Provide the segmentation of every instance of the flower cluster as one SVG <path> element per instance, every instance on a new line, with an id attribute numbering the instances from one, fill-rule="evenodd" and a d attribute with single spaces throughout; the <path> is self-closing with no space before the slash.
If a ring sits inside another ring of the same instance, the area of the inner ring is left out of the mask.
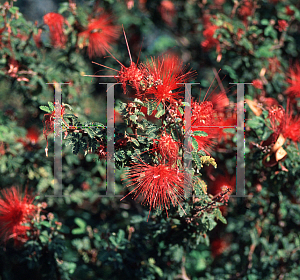
<path id="1" fill-rule="evenodd" d="M 12 187 L 1 190 L 0 207 L 0 234 L 2 241 L 6 243 L 10 238 L 14 239 L 15 245 L 25 242 L 28 239 L 27 232 L 31 227 L 27 225 L 33 218 L 37 212 L 37 207 L 33 203 L 33 197 L 32 197 L 26 193 L 24 196 L 21 195 L 19 189 L 15 187 Z"/>

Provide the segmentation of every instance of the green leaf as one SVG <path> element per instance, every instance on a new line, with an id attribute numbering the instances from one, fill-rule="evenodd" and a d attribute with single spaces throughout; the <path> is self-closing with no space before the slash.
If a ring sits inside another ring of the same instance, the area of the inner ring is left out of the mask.
<path id="1" fill-rule="evenodd" d="M 270 47 L 272 46 L 269 45 L 267 46 L 263 46 L 258 49 L 255 53 L 256 57 L 261 58 L 261 57 L 268 58 L 273 57 L 274 55 L 274 53 L 270 51 Z"/>
<path id="2" fill-rule="evenodd" d="M 18 10 L 19 12 L 19 8 L 17 7 L 12 7 L 8 9 L 10 10 L 9 11 L 13 14 L 17 12 Z"/>
<path id="3" fill-rule="evenodd" d="M 147 110 L 147 114 L 148 116 L 152 115 L 153 111 L 155 110 L 156 106 L 155 102 L 150 102 L 150 101 L 146 104 Z"/>
<path id="4" fill-rule="evenodd" d="M 194 150 L 198 151 L 198 149 L 199 147 L 197 142 L 195 138 L 193 136 L 192 139 L 192 146 Z"/>
<path id="5" fill-rule="evenodd" d="M 142 106 L 144 106 L 144 103 L 140 100 L 136 98 L 135 98 L 133 102 Z"/>
<path id="6" fill-rule="evenodd" d="M 54 112 L 55 108 L 52 102 L 48 102 L 49 107 L 52 112 L 53 110 Z"/>
<path id="7" fill-rule="evenodd" d="M 209 135 L 205 132 L 201 131 L 194 131 L 193 134 L 195 136 L 200 136 L 205 137 Z"/>
<path id="8" fill-rule="evenodd" d="M 40 109 L 48 113 L 51 113 L 51 110 L 46 106 L 39 106 Z"/>
<path id="9" fill-rule="evenodd" d="M 81 234 L 85 233 L 86 223 L 83 219 L 76 217 L 74 220 L 74 221 L 79 227 L 80 228 L 76 228 L 72 230 L 72 234 Z"/>
<path id="10" fill-rule="evenodd" d="M 130 141 L 134 143 L 136 146 L 140 146 L 138 141 L 134 138 L 133 139 L 132 137 Z"/>
<path id="11" fill-rule="evenodd" d="M 185 106 L 189 106 L 191 105 L 187 102 L 182 102 L 182 105 Z"/>

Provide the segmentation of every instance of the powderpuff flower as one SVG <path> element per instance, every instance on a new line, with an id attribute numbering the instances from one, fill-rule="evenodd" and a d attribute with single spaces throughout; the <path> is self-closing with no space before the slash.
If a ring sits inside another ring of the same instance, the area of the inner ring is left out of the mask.
<path id="1" fill-rule="evenodd" d="M 154 139 L 159 143 L 156 145 L 159 153 L 163 158 L 164 159 L 169 159 L 171 163 L 172 162 L 177 159 L 178 155 L 179 147 L 178 143 L 170 136 L 172 135 L 165 134 L 159 139 Z"/>
<path id="2" fill-rule="evenodd" d="M 225 201 L 227 201 L 229 200 L 229 196 L 235 189 L 236 181 L 236 177 L 234 176 L 230 177 L 227 171 L 225 175 L 220 175 L 216 176 L 214 182 L 211 183 L 209 187 L 209 193 L 213 194 L 211 195 L 216 195 L 227 190 L 227 189 L 231 190 L 224 196 Z"/>
<path id="3" fill-rule="evenodd" d="M 229 107 L 229 99 L 224 91 L 222 91 L 218 93 L 213 93 L 210 97 L 210 101 L 212 102 L 213 106 L 213 108 L 219 112 L 223 112 L 228 105 Z"/>
<path id="4" fill-rule="evenodd" d="M 296 98 L 300 97 L 300 64 L 298 63 L 296 63 L 294 67 L 290 67 L 287 77 L 288 77 L 287 82 L 289 85 L 285 93 L 289 95 L 291 98 L 296 97 Z"/>
<path id="5" fill-rule="evenodd" d="M 166 100 L 171 103 L 176 104 L 179 98 L 183 91 L 178 91 L 179 88 L 182 88 L 182 83 L 185 83 L 194 76 L 195 76 L 195 72 L 190 70 L 186 71 L 185 67 L 183 67 L 183 63 L 177 56 L 171 55 L 164 56 L 166 57 L 153 58 L 141 67 L 144 70 L 145 82 L 147 85 L 145 92 L 145 96 L 156 101 L 158 106 L 161 103 L 165 104 Z"/>
<path id="6" fill-rule="evenodd" d="M 278 20 L 278 27 L 277 27 L 280 32 L 285 31 L 287 30 L 288 24 L 285 20 Z"/>
<path id="7" fill-rule="evenodd" d="M 193 131 L 202 131 L 208 134 L 205 136 L 199 136 L 193 135 L 198 144 L 198 150 L 202 150 L 209 154 L 209 150 L 216 144 L 216 139 L 218 135 L 219 130 L 218 123 L 217 111 L 213 109 L 213 104 L 209 101 L 205 101 L 200 103 L 196 102 L 192 102 L 192 106 L 191 129 Z"/>
<path id="8" fill-rule="evenodd" d="M 252 81 L 253 86 L 258 89 L 261 89 L 262 91 L 263 87 L 263 84 L 261 80 L 257 79 L 256 79 Z"/>
<path id="9" fill-rule="evenodd" d="M 213 37 L 215 32 L 219 27 L 215 25 L 210 25 L 203 31 L 203 35 L 205 39 L 201 44 L 202 47 L 204 51 L 209 51 L 211 48 L 216 47 L 217 52 L 219 52 L 221 51 L 220 47 L 220 43 L 218 39 Z"/>
<path id="10" fill-rule="evenodd" d="M 78 34 L 79 42 L 80 42 L 79 46 L 81 47 L 87 46 L 88 54 L 90 58 L 98 56 L 103 56 L 107 50 L 111 49 L 111 44 L 115 43 L 115 42 L 119 35 L 118 27 L 112 24 L 112 21 L 107 14 L 103 14 L 102 16 L 97 19 L 91 19 L 86 30 Z"/>
<path id="11" fill-rule="evenodd" d="M 60 14 L 51 12 L 51 13 L 46 14 L 43 18 L 44 19 L 44 23 L 49 26 L 51 43 L 54 47 L 60 48 L 62 48 L 66 45 L 67 38 L 64 34 L 63 29 L 63 25 L 65 21 L 64 17 Z"/>
<path id="12" fill-rule="evenodd" d="M 161 209 L 165 208 L 166 212 L 170 207 L 171 203 L 174 206 L 180 205 L 180 201 L 184 196 L 184 192 L 188 185 L 185 179 L 185 175 L 184 171 L 179 169 L 178 167 L 174 168 L 167 164 L 160 163 L 153 166 L 146 163 L 139 158 L 140 163 L 133 163 L 129 170 L 125 171 L 125 178 L 131 182 L 126 187 L 136 186 L 129 194 L 134 193 L 135 199 L 140 196 L 143 204 L 149 205 L 150 207 L 149 214 L 152 209 Z"/>
<path id="13" fill-rule="evenodd" d="M 247 17 L 251 16 L 253 14 L 254 8 L 254 4 L 253 2 L 248 0 L 244 0 L 242 5 L 240 7 L 238 11 L 238 14 L 239 16 L 243 21 L 246 26 L 247 23 Z"/>
<path id="14" fill-rule="evenodd" d="M 1 190 L 2 199 L 0 197 L 0 233 L 1 239 L 5 242 L 12 238 L 14 239 L 16 245 L 23 241 L 26 241 L 28 238 L 26 234 L 30 227 L 24 224 L 31 221 L 34 216 L 36 212 L 36 206 L 32 204 L 34 199 L 26 193 L 24 196 L 21 195 L 19 190 L 15 186 L 10 188 Z"/>
<path id="15" fill-rule="evenodd" d="M 118 73 L 118 75 L 114 77 L 117 81 L 117 82 L 122 84 L 124 94 L 126 94 L 126 86 L 127 84 L 136 89 L 137 93 L 139 94 L 143 85 L 142 80 L 143 82 L 144 77 L 143 73 L 135 63 L 131 61 L 131 65 L 128 67 L 123 66 L 125 65 L 121 65 L 121 69 Z"/>
<path id="16" fill-rule="evenodd" d="M 296 142 L 300 142 L 300 117 L 298 116 L 293 116 L 292 111 L 289 110 L 289 100 L 287 106 L 288 109 L 285 111 L 282 107 L 278 107 L 272 106 L 269 110 L 269 114 L 268 118 L 270 121 L 271 128 L 275 133 L 275 140 L 280 133 L 282 134 L 284 138 L 288 138 L 294 142 L 296 145 Z"/>

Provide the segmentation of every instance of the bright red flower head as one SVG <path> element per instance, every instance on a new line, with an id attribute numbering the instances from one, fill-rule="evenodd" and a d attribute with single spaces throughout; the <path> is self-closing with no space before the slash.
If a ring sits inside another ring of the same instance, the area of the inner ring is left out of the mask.
<path id="1" fill-rule="evenodd" d="M 160 154 L 163 158 L 164 159 L 170 160 L 172 162 L 177 159 L 178 155 L 179 147 L 178 143 L 174 140 L 173 139 L 170 135 L 166 134 L 165 135 L 160 138 L 161 139 L 156 139 L 158 142 L 157 147 Z"/>
<path id="2" fill-rule="evenodd" d="M 127 84 L 136 89 L 137 93 L 139 93 L 142 88 L 141 87 L 141 82 L 144 78 L 143 72 L 139 68 L 134 62 L 131 62 L 131 65 L 128 67 L 123 66 L 125 65 L 121 65 L 121 69 L 115 77 L 118 83 L 122 83 L 123 91 L 125 95 L 126 93 L 126 86 Z"/>
<path id="3" fill-rule="evenodd" d="M 290 67 L 289 71 L 287 76 L 288 76 L 287 82 L 289 83 L 289 87 L 287 88 L 286 93 L 287 94 L 291 97 L 296 97 L 296 98 L 300 97 L 300 64 L 297 62 L 294 67 Z"/>
<path id="4" fill-rule="evenodd" d="M 26 192 L 24 196 L 21 195 L 19 190 L 15 187 L 11 187 L 10 189 L 5 189 L 1 190 L 2 199 L 0 197 L 0 234 L 2 241 L 7 242 L 11 238 L 15 239 L 15 244 L 27 240 L 26 232 L 28 231 L 29 227 L 23 224 L 31 221 L 36 211 L 36 206 L 32 204 L 33 200 Z"/>
<path id="5" fill-rule="evenodd" d="M 201 44 L 202 47 L 204 51 L 209 51 L 211 48 L 216 47 L 218 53 L 219 51 L 220 53 L 220 43 L 218 39 L 213 37 L 215 32 L 219 27 L 211 24 L 210 26 L 209 24 L 203 32 L 203 35 L 205 39 Z"/>
<path id="6" fill-rule="evenodd" d="M 295 143 L 300 141 L 300 117 L 298 116 L 293 116 L 293 112 L 289 110 L 289 102 L 288 102 L 286 111 L 281 107 L 272 106 L 269 110 L 269 115 L 268 117 L 270 121 L 271 127 L 271 128 L 276 134 L 277 135 L 282 134 L 284 138 L 288 138 L 294 142 L 296 142 Z"/>
<path id="7" fill-rule="evenodd" d="M 125 173 L 125 177 L 131 181 L 126 187 L 135 186 L 135 188 L 128 194 L 135 193 L 135 198 L 140 196 L 142 200 L 142 204 L 146 204 L 150 206 L 150 211 L 157 208 L 161 209 L 165 208 L 166 213 L 172 203 L 173 206 L 180 205 L 180 201 L 184 196 L 184 190 L 188 187 L 184 177 L 185 177 L 185 173 L 177 168 L 173 168 L 169 165 L 162 164 L 162 163 L 153 166 L 143 162 L 140 158 L 140 163 L 133 163 L 130 169 Z"/>
<path id="8" fill-rule="evenodd" d="M 208 134 L 207 136 L 193 136 L 198 144 L 198 150 L 202 150 L 209 154 L 208 150 L 212 148 L 216 143 L 216 139 L 218 135 L 219 128 L 218 123 L 217 111 L 213 109 L 213 104 L 209 101 L 205 101 L 200 103 L 196 102 L 192 102 L 192 111 L 191 126 L 192 124 L 191 131 L 202 131 Z"/>
<path id="9" fill-rule="evenodd" d="M 65 20 L 63 16 L 60 14 L 51 12 L 51 13 L 46 14 L 43 18 L 46 25 L 48 25 L 50 32 L 50 36 L 51 42 L 54 47 L 62 48 L 65 46 L 67 39 L 63 31 L 63 25 Z"/>
<path id="10" fill-rule="evenodd" d="M 91 19 L 86 30 L 78 34 L 79 39 L 83 40 L 82 42 L 83 46 L 88 46 L 88 54 L 90 58 L 97 56 L 103 56 L 107 50 L 111 49 L 111 44 L 113 44 L 119 36 L 118 27 L 112 24 L 112 21 L 106 13 L 97 19 Z"/>

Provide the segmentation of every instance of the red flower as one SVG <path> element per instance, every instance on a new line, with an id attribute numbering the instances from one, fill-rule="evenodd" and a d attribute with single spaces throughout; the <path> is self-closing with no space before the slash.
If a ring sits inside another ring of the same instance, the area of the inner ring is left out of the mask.
<path id="1" fill-rule="evenodd" d="M 38 142 L 39 136 L 40 135 L 38 129 L 35 127 L 31 127 L 27 129 L 27 133 L 26 137 L 32 144 L 36 144 Z"/>
<path id="2" fill-rule="evenodd" d="M 97 156 L 98 154 L 99 160 L 104 159 L 108 158 L 107 157 L 107 153 L 106 148 L 104 145 L 100 145 L 96 150 L 95 154 L 96 152 Z"/>
<path id="3" fill-rule="evenodd" d="M 168 55 L 164 57 L 160 57 L 156 59 L 153 58 L 144 65 L 143 66 L 144 71 L 145 69 L 145 74 L 147 86 L 145 93 L 148 99 L 154 99 L 157 103 L 158 106 L 161 102 L 165 104 L 166 100 L 172 103 L 176 103 L 180 96 L 183 91 L 176 91 L 180 88 L 182 88 L 182 83 L 186 83 L 189 79 L 195 75 L 195 72 L 191 71 L 186 72 L 182 61 L 177 57 Z"/>
<path id="4" fill-rule="evenodd" d="M 219 238 L 214 240 L 213 240 L 211 244 L 211 250 L 213 258 L 214 258 L 222 254 L 229 246 L 229 244 L 224 240 Z"/>
<path id="5" fill-rule="evenodd" d="M 48 25 L 50 32 L 50 36 L 51 42 L 54 47 L 62 48 L 65 46 L 67 39 L 63 31 L 63 25 L 65 20 L 63 16 L 57 13 L 52 12 L 47 14 L 43 17 L 45 25 Z"/>
<path id="6" fill-rule="evenodd" d="M 141 89 L 141 81 L 142 81 L 144 77 L 143 73 L 135 63 L 131 61 L 131 65 L 129 67 L 125 67 L 125 66 L 121 64 L 121 69 L 115 77 L 118 83 L 122 83 L 123 91 L 125 95 L 126 93 L 126 86 L 127 84 L 131 86 L 139 93 Z"/>
<path id="7" fill-rule="evenodd" d="M 176 10 L 174 5 L 172 1 L 165 0 L 163 1 L 162 1 L 158 9 L 164 22 L 170 26 L 173 26 L 173 19 L 176 14 Z"/>
<path id="8" fill-rule="evenodd" d="M 286 7 L 286 14 L 290 16 L 293 16 L 295 13 L 295 11 L 289 8 L 291 7 L 287 6 Z"/>
<path id="9" fill-rule="evenodd" d="M 48 138 L 47 140 L 48 135 L 54 131 L 55 112 L 55 110 L 50 113 L 44 115 L 44 120 L 43 118 L 44 125 L 43 134 L 47 142 L 47 145 L 45 150 L 46 152 L 47 157 L 48 146 Z M 62 118 L 65 112 L 65 107 L 63 106 L 61 106 L 61 116 Z M 54 105 L 55 107 L 55 103 L 54 101 Z"/>
<path id="10" fill-rule="evenodd" d="M 150 206 L 150 211 L 157 208 L 161 209 L 165 208 L 166 213 L 172 203 L 173 206 L 180 205 L 180 200 L 184 195 L 184 189 L 187 187 L 184 179 L 185 175 L 184 171 L 172 167 L 161 163 L 153 166 L 143 162 L 140 158 L 140 163 L 133 163 L 130 169 L 125 174 L 126 178 L 131 181 L 127 186 L 128 187 L 135 185 L 135 188 L 128 194 L 135 193 L 135 199 L 139 196 L 141 196 L 142 204 L 146 204 Z"/>
<path id="11" fill-rule="evenodd" d="M 19 191 L 16 187 L 12 187 L 9 189 L 5 189 L 1 190 L 2 199 L 0 197 L 0 234 L 2 241 L 7 242 L 11 238 L 13 238 L 15 242 L 15 245 L 28 239 L 26 233 L 30 227 L 24 224 L 30 222 L 34 215 L 36 211 L 36 206 L 32 204 L 33 200 L 26 192 L 23 198 Z"/>
<path id="12" fill-rule="evenodd" d="M 155 140 L 158 141 L 157 147 L 160 154 L 163 158 L 164 159 L 168 159 L 172 162 L 177 159 L 178 155 L 179 148 L 178 144 L 170 135 L 166 134 L 160 138 Z"/>
<path id="13" fill-rule="evenodd" d="M 109 19 L 109 15 L 105 14 L 97 19 L 91 19 L 86 30 L 78 34 L 78 37 L 83 40 L 83 46 L 88 46 L 88 54 L 90 58 L 97 56 L 103 56 L 107 50 L 111 49 L 111 44 L 115 42 L 119 35 L 118 27 L 112 24 L 112 20 Z"/>
<path id="14" fill-rule="evenodd" d="M 252 81 L 253 86 L 258 89 L 263 89 L 263 84 L 261 80 L 257 79 L 256 79 Z"/>
<path id="15" fill-rule="evenodd" d="M 202 131 L 208 134 L 207 136 L 193 136 L 198 144 L 198 150 L 202 150 L 209 154 L 208 150 L 215 145 L 216 139 L 218 135 L 219 127 L 216 127 L 218 124 L 217 112 L 213 108 L 213 103 L 209 101 L 205 101 L 200 104 L 197 102 L 192 102 L 192 106 L 191 131 Z"/>
<path id="16" fill-rule="evenodd" d="M 300 141 L 300 117 L 298 116 L 293 116 L 293 114 L 291 110 L 290 112 L 289 105 L 289 99 L 288 101 L 287 108 L 286 112 L 282 107 L 276 107 L 274 106 L 269 109 L 269 115 L 268 117 L 270 121 L 271 127 L 271 128 L 275 133 L 275 137 L 273 138 L 277 138 L 276 135 L 282 134 L 284 138 L 288 138 L 294 142 L 296 142 L 295 143 Z"/>
<path id="17" fill-rule="evenodd" d="M 213 37 L 213 36 L 215 32 L 219 27 L 215 25 L 208 25 L 208 27 L 203 31 L 203 35 L 205 39 L 201 44 L 201 47 L 202 45 L 204 51 L 208 51 L 212 48 L 216 46 L 217 50 L 217 52 L 220 52 L 220 43 L 218 39 Z"/>
<path id="18" fill-rule="evenodd" d="M 218 111 L 224 111 L 225 109 L 229 104 L 229 100 L 225 92 L 223 91 L 222 91 L 218 93 L 213 93 L 210 97 L 210 101 L 212 102 L 213 106 L 214 109 Z"/>
<path id="19" fill-rule="evenodd" d="M 289 97 L 300 97 L 300 65 L 297 61 L 294 68 L 292 67 L 291 66 L 287 75 L 288 77 L 287 82 L 288 82 L 290 86 L 287 88 L 286 93 L 287 94 L 291 96 Z"/>
<path id="20" fill-rule="evenodd" d="M 277 27 L 280 32 L 285 31 L 287 30 L 288 24 L 285 20 L 278 20 L 278 27 Z"/>
<path id="21" fill-rule="evenodd" d="M 216 176 L 215 181 L 210 184 L 209 192 L 213 195 L 216 195 L 227 190 L 228 187 L 230 190 L 231 191 L 224 196 L 225 201 L 228 201 L 229 197 L 229 195 L 235 190 L 236 180 L 236 176 L 230 177 L 228 173 L 226 173 L 225 176 L 221 175 Z"/>
<path id="22" fill-rule="evenodd" d="M 254 8 L 254 3 L 251 2 L 253 1 L 245 0 L 244 1 L 244 2 L 239 9 L 238 12 L 239 17 L 243 20 L 244 24 L 248 23 L 247 22 L 247 17 L 251 16 L 253 12 Z"/>

